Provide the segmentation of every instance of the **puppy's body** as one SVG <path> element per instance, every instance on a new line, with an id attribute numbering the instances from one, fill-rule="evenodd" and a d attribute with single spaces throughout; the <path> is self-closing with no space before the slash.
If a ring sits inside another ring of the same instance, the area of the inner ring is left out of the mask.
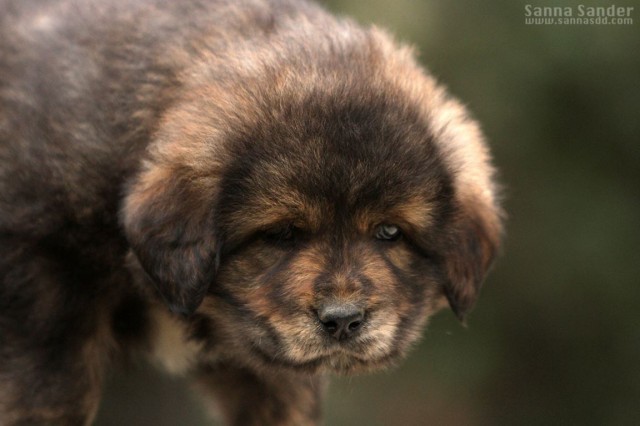
<path id="1" fill-rule="evenodd" d="M 394 45 L 385 34 L 333 18 L 314 4 L 298 1 L 66 1 L 1 0 L 0 5 L 0 424 L 83 424 L 91 422 L 98 403 L 102 373 L 109 362 L 137 350 L 151 352 L 170 369 L 191 374 L 218 400 L 226 421 L 236 424 L 313 424 L 319 417 L 320 373 L 365 371 L 395 363 L 415 340 L 428 317 L 447 301 L 461 318 L 471 306 L 499 243 L 500 222 L 488 154 L 475 123 L 416 65 L 408 50 Z"/>

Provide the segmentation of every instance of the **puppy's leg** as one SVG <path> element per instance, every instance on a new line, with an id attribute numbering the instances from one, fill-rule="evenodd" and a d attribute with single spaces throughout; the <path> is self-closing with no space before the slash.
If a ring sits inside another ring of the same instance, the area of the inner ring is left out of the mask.
<path id="1" fill-rule="evenodd" d="M 296 425 L 301 426 L 318 424 L 321 416 L 321 398 L 325 386 L 321 377 L 310 375 L 285 373 L 265 375 L 258 374 L 250 370 L 224 364 L 203 369 L 200 374 L 198 384 L 213 395 L 216 401 L 216 406 L 223 416 L 227 424 L 236 426 L 271 425 Z"/>
<path id="2" fill-rule="evenodd" d="M 100 390 L 102 349 L 95 332 L 98 326 L 96 301 L 96 292 L 90 276 L 77 260 L 58 250 L 45 249 L 39 244 L 29 244 L 14 239 L 0 238 L 0 426 L 29 425 L 85 425 L 91 422 L 96 412 Z"/>

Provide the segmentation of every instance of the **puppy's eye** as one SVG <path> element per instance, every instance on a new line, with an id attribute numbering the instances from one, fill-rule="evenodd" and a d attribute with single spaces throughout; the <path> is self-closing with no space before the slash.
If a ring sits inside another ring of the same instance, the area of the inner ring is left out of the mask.
<path id="1" fill-rule="evenodd" d="M 277 243 L 284 242 L 288 242 L 292 241 L 295 237 L 296 229 L 293 225 L 288 224 L 269 229 L 264 232 L 264 237 L 266 241 Z"/>
<path id="2" fill-rule="evenodd" d="M 401 235 L 401 231 L 398 227 L 394 225 L 383 224 L 378 226 L 375 233 L 375 237 L 380 240 L 390 241 L 394 241 L 398 239 Z"/>

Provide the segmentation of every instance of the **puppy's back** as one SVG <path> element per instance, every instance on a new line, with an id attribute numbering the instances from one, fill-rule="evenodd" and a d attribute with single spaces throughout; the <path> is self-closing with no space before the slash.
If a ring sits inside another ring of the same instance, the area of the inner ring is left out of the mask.
<path id="1" fill-rule="evenodd" d="M 189 0 L 177 2 L 161 0 L 118 0 L 106 2 L 98 0 L 0 0 L 0 231 L 36 236 L 48 235 L 55 230 L 72 227 L 116 226 L 117 211 L 123 183 L 136 169 L 163 112 L 175 99 L 181 83 L 180 76 L 202 50 L 213 52 L 232 49 L 232 44 L 242 39 L 267 36 L 277 21 L 296 14 L 316 15 L 323 13 L 315 6 L 304 2 L 274 1 Z"/>

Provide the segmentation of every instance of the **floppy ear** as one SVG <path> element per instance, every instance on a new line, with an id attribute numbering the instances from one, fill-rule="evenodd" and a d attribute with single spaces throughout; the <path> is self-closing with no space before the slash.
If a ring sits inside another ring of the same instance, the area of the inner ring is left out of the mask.
<path id="1" fill-rule="evenodd" d="M 214 278 L 217 266 L 216 253 L 217 249 L 213 222 L 214 196 L 216 183 L 214 178 L 195 175 L 184 166 L 148 164 L 130 187 L 121 213 L 127 239 L 140 263 L 153 282 L 157 291 L 167 303 L 172 311 L 189 315 L 199 306 Z"/>
<path id="2" fill-rule="evenodd" d="M 478 296 L 481 285 L 498 251 L 501 235 L 500 213 L 496 207 L 477 205 L 470 204 L 462 207 L 454 221 L 453 232 L 449 234 L 444 264 L 447 281 L 445 285 L 445 294 L 452 309 L 458 318 L 464 323 L 465 316 L 473 306 Z"/>
<path id="3" fill-rule="evenodd" d="M 429 102 L 425 103 L 427 121 L 430 131 L 430 135 L 450 175 L 452 192 L 450 199 L 453 203 L 448 223 L 444 245 L 441 250 L 446 282 L 444 288 L 449 304 L 462 322 L 477 298 L 482 282 L 498 251 L 502 234 L 502 211 L 499 204 L 498 196 L 499 188 L 494 178 L 495 174 L 488 148 L 477 122 L 471 118 L 465 107 L 449 96 L 430 76 L 426 76 L 423 88 Z"/>

